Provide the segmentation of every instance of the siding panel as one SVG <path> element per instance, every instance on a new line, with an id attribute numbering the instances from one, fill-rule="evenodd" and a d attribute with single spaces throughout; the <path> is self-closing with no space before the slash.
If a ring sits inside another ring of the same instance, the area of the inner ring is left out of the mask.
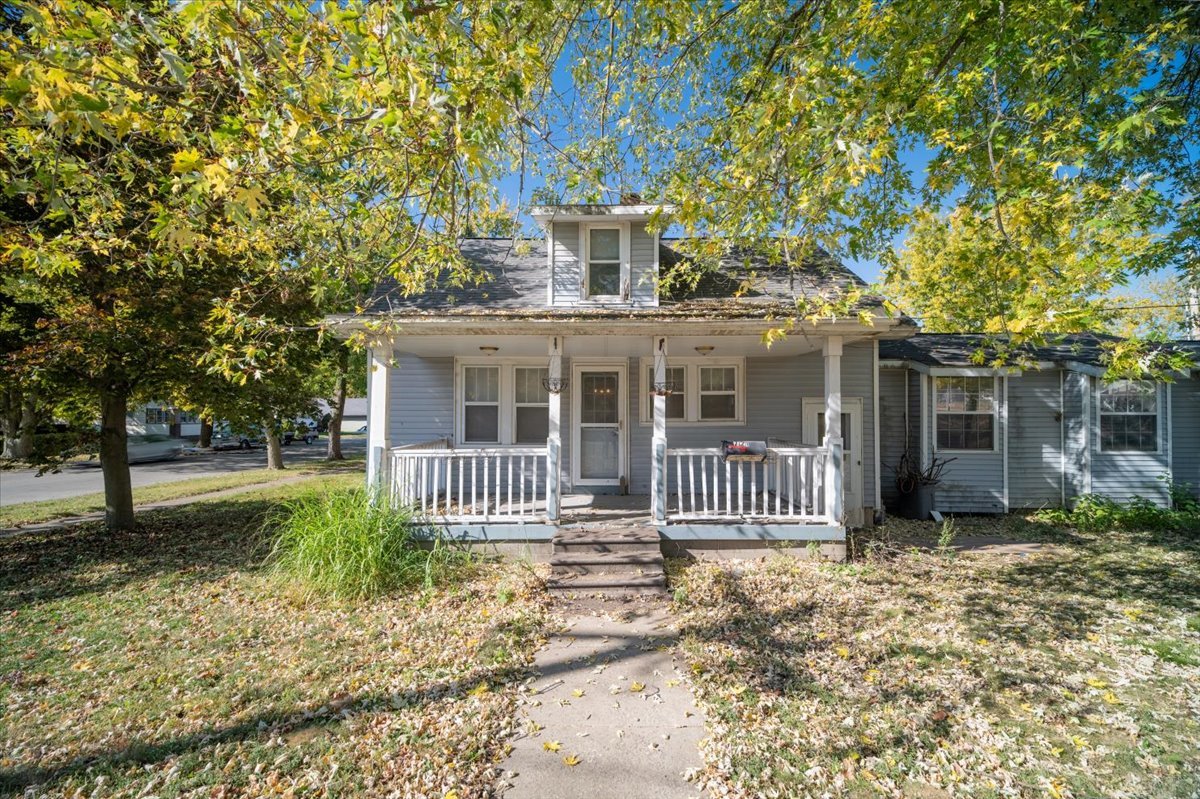
<path id="1" fill-rule="evenodd" d="M 645 224 L 633 223 L 630 227 L 631 297 L 635 303 L 651 305 L 655 303 L 657 279 L 655 237 L 647 232 Z"/>
<path id="2" fill-rule="evenodd" d="M 881 491 L 885 504 L 894 503 L 898 498 L 892 467 L 897 465 L 906 448 L 908 411 L 905 401 L 905 386 L 908 379 L 908 370 L 896 368 L 881 368 L 879 377 L 880 407 Z"/>
<path id="3" fill-rule="evenodd" d="M 1192 494 L 1200 499 L 1200 376 L 1179 380 L 1171 387 L 1173 419 L 1172 432 L 1173 479 L 1176 484 L 1190 486 Z"/>
<path id="4" fill-rule="evenodd" d="M 934 379 L 922 376 L 928 382 L 927 407 L 924 412 L 925 432 L 929 451 L 941 459 L 955 459 L 942 471 L 942 482 L 936 487 L 934 505 L 936 510 L 949 513 L 1001 513 L 1005 511 L 1003 491 L 1004 476 L 1001 431 L 998 424 L 997 450 L 993 452 L 936 452 Z M 1003 390 L 996 399 L 1003 403 Z"/>
<path id="5" fill-rule="evenodd" d="M 555 305 L 574 305 L 580 300 L 582 275 L 582 254 L 580 250 L 580 238 L 579 223 L 555 222 L 552 229 L 553 243 L 553 280 Z"/>
<path id="6" fill-rule="evenodd" d="M 1168 501 L 1166 485 L 1162 477 L 1168 470 L 1166 448 L 1160 439 L 1160 453 L 1102 452 L 1099 447 L 1099 425 L 1097 380 L 1088 380 L 1092 387 L 1088 395 L 1091 417 L 1090 441 L 1092 470 L 1091 492 L 1126 503 L 1135 497 L 1144 497 L 1164 506 Z M 1164 432 L 1166 408 L 1165 390 L 1159 392 L 1160 437 Z"/>
<path id="7" fill-rule="evenodd" d="M 1011 508 L 1061 507 L 1062 437 L 1060 390 L 1061 373 L 1057 371 L 1027 371 L 1020 376 L 1009 377 L 1009 471 Z"/>

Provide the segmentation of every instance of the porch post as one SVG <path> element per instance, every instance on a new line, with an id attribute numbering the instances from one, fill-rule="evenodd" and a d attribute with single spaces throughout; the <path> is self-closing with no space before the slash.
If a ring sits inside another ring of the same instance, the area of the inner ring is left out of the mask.
<path id="1" fill-rule="evenodd" d="M 391 446 L 389 416 L 391 401 L 392 348 L 389 342 L 374 342 L 368 352 L 368 434 L 367 489 L 373 502 L 380 496 L 388 496 L 386 484 L 388 459 Z"/>
<path id="2" fill-rule="evenodd" d="M 561 392 L 550 392 L 548 396 L 548 431 L 547 448 L 548 452 L 547 469 L 547 519 L 551 522 L 556 522 L 560 518 L 561 498 Z M 563 338 L 553 335 L 549 340 L 549 353 L 548 376 L 552 382 L 561 387 Z"/>
<path id="3" fill-rule="evenodd" d="M 654 385 L 647 389 L 652 391 L 653 409 L 652 468 L 651 492 L 653 517 L 656 523 L 662 524 L 666 522 L 666 499 L 667 493 L 666 470 L 667 457 L 666 412 L 666 395 L 653 391 Z M 653 368 L 653 379 L 655 384 L 664 385 L 667 379 L 667 363 L 668 345 L 666 336 L 652 338 Z"/>
<path id="4" fill-rule="evenodd" d="M 844 446 L 842 433 L 841 358 L 843 351 L 843 339 L 839 336 L 832 336 L 825 339 L 824 349 L 825 435 L 824 445 L 827 451 L 825 475 L 825 500 L 826 514 L 831 524 L 841 524 L 844 516 L 843 450 Z"/>

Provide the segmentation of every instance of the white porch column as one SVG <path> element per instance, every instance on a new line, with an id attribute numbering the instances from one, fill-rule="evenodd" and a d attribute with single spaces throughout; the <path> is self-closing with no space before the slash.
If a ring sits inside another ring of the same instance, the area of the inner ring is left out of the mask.
<path id="1" fill-rule="evenodd" d="M 547 471 L 547 519 L 553 523 L 560 518 L 561 500 L 561 390 L 557 392 L 550 392 L 548 398 L 548 411 L 549 417 L 547 447 L 548 452 Z M 551 336 L 548 341 L 549 353 L 548 375 L 551 383 L 561 387 L 563 337 Z"/>
<path id="2" fill-rule="evenodd" d="M 666 523 L 666 499 L 667 495 L 666 464 L 667 437 L 666 430 L 666 394 L 655 391 L 653 385 L 646 388 L 652 392 L 653 408 L 652 470 L 651 490 L 653 519 L 658 523 Z M 654 383 L 661 386 L 667 382 L 667 365 L 668 345 L 666 336 L 652 338 L 653 368 L 653 377 Z"/>
<path id="3" fill-rule="evenodd" d="M 368 351 L 368 374 L 367 385 L 368 397 L 367 490 L 372 499 L 380 495 L 380 491 L 386 491 L 387 467 L 391 442 L 389 424 L 391 401 L 391 383 L 393 350 L 390 342 L 374 342 Z"/>
<path id="4" fill-rule="evenodd" d="M 841 358 L 843 351 L 843 340 L 839 335 L 826 338 L 824 346 L 825 436 L 824 445 L 828 453 L 825 472 L 825 502 L 826 514 L 831 524 L 842 524 L 844 516 L 843 450 L 842 419 Z"/>

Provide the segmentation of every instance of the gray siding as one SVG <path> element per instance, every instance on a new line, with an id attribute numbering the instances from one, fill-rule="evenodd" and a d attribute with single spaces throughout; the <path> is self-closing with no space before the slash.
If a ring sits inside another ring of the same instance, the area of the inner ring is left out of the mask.
<path id="1" fill-rule="evenodd" d="M 574 222 L 554 222 L 551 231 L 552 243 L 554 304 L 575 304 L 580 300 L 582 275 L 582 257 L 579 224 Z"/>
<path id="2" fill-rule="evenodd" d="M 1091 478 L 1091 492 L 1124 502 L 1137 497 L 1150 499 L 1160 504 L 1167 504 L 1166 484 L 1162 478 L 1169 468 L 1165 444 L 1166 412 L 1165 391 L 1160 391 L 1159 398 L 1160 451 L 1156 453 L 1100 452 L 1099 439 L 1098 394 L 1095 388 L 1097 381 L 1089 378 L 1091 389 L 1087 395 L 1090 408 Z"/>
<path id="3" fill-rule="evenodd" d="M 1067 505 L 1073 505 L 1075 499 L 1091 491 L 1088 476 L 1090 454 L 1087 445 L 1087 421 L 1084 416 L 1089 380 L 1088 376 L 1075 372 L 1066 372 L 1064 378 L 1064 422 L 1066 445 L 1066 483 Z"/>
<path id="4" fill-rule="evenodd" d="M 391 405 L 388 415 L 391 442 L 393 446 L 415 443 L 443 437 L 452 438 L 454 433 L 454 397 L 453 357 L 432 358 L 401 354 L 396 357 L 395 367 L 391 374 Z"/>
<path id="5" fill-rule="evenodd" d="M 1178 380 L 1171 388 L 1172 396 L 1172 440 L 1173 480 L 1176 485 L 1190 486 L 1192 494 L 1200 499 L 1200 376 Z"/>
<path id="6" fill-rule="evenodd" d="M 942 471 L 942 482 L 935 488 L 935 510 L 951 513 L 999 513 L 1005 511 L 1004 502 L 1003 435 L 1002 426 L 998 425 L 996 451 L 963 451 L 937 452 L 934 419 L 934 387 L 932 377 L 921 376 L 927 383 L 927 406 L 923 415 L 929 451 L 941 459 L 955 459 Z M 999 401 L 1003 403 L 1002 382 Z"/>
<path id="7" fill-rule="evenodd" d="M 1021 376 L 1009 377 L 1009 450 L 1010 508 L 1059 507 L 1062 503 L 1062 441 L 1061 372 L 1055 371 L 1026 371 Z"/>
<path id="8" fill-rule="evenodd" d="M 881 368 L 879 379 L 879 386 L 881 469 L 881 494 L 886 505 L 899 499 L 891 467 L 897 465 L 906 448 L 908 412 L 905 402 L 905 385 L 908 378 L 908 370 L 896 368 Z"/>
<path id="9" fill-rule="evenodd" d="M 648 233 L 644 224 L 635 223 L 630 225 L 631 298 L 635 303 L 653 304 L 656 296 L 657 272 L 656 267 L 657 255 L 654 235 Z"/>

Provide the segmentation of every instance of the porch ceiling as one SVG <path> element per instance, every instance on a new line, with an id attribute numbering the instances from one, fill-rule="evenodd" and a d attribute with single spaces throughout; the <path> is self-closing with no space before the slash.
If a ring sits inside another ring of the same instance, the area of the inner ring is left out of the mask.
<path id="1" fill-rule="evenodd" d="M 494 354 L 495 358 L 547 356 L 547 336 L 481 334 L 477 335 L 401 336 L 392 340 L 395 351 L 426 357 L 465 356 L 484 356 L 481 346 L 500 348 Z M 758 335 L 710 335 L 668 336 L 670 355 L 677 358 L 698 357 L 696 346 L 712 346 L 711 358 L 754 356 L 788 357 L 821 351 L 824 336 L 795 334 L 767 348 Z M 652 355 L 652 337 L 643 335 L 592 335 L 563 337 L 565 357 L 640 357 Z"/>

